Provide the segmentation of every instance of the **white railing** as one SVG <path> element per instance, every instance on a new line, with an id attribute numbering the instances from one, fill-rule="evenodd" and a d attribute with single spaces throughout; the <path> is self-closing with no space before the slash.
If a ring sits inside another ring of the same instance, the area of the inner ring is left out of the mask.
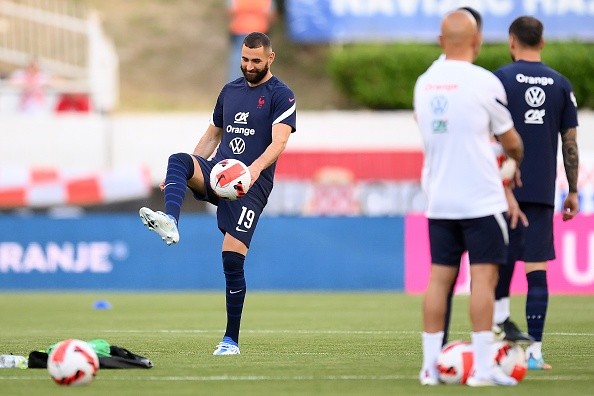
<path id="1" fill-rule="evenodd" d="M 0 0 L 0 61 L 18 68 L 24 66 L 34 58 L 44 70 L 67 80 L 70 86 L 84 87 L 90 94 L 95 109 L 99 111 L 112 111 L 117 103 L 119 82 L 118 65 L 118 58 L 111 42 L 104 33 L 97 13 L 83 8 L 77 2 L 64 0 Z"/>

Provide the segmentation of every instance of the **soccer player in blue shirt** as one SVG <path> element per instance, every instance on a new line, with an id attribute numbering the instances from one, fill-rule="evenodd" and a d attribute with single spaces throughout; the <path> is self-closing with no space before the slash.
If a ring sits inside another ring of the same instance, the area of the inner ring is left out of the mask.
<path id="1" fill-rule="evenodd" d="M 510 320 L 509 289 L 516 259 L 524 261 L 528 287 L 525 309 L 529 335 L 536 341 L 527 348 L 528 368 L 533 370 L 550 369 L 550 365 L 544 362 L 542 354 L 542 339 L 548 304 L 548 287 L 546 275 L 547 262 L 555 258 L 553 239 L 553 219 L 557 162 L 558 139 L 561 135 L 562 153 L 569 191 L 563 205 L 563 221 L 571 220 L 579 211 L 577 184 L 579 160 L 577 141 L 577 105 L 570 82 L 562 75 L 541 62 L 541 51 L 544 45 L 542 23 L 534 17 L 522 16 L 513 21 L 509 28 L 509 47 L 514 62 L 495 71 L 496 76 L 501 80 L 507 93 L 509 109 L 517 130 L 521 136 L 525 147 L 525 157 L 521 165 L 522 185 L 515 187 L 513 191 L 521 210 L 525 213 L 529 223 L 527 228 L 520 221 L 515 229 L 510 228 L 509 264 L 500 267 L 499 282 L 497 286 L 494 320 L 496 331 L 519 333 L 517 326 Z"/>
<path id="2" fill-rule="evenodd" d="M 165 199 L 165 212 L 155 211 L 145 207 L 140 209 L 139 214 L 144 225 L 158 234 L 169 245 L 179 242 L 178 223 L 182 204 L 188 186 L 196 199 L 209 202 L 217 206 L 218 227 L 223 234 L 222 251 L 223 268 L 226 281 L 226 297 L 227 325 L 225 335 L 214 351 L 213 355 L 235 355 L 240 353 L 238 342 L 241 318 L 246 291 L 246 281 L 244 275 L 244 262 L 257 223 L 271 193 L 277 159 L 285 148 L 290 135 L 296 130 L 296 105 L 294 93 L 286 84 L 272 74 L 270 67 L 275 58 L 269 37 L 261 32 L 252 32 L 244 38 L 241 56 L 241 69 L 244 76 L 226 84 L 219 94 L 209 126 L 199 141 L 192 154 L 182 153 L 173 154 L 169 158 L 165 180 L 161 184 Z M 210 186 L 209 175 L 215 164 L 221 160 L 230 158 L 237 159 L 248 165 L 252 180 L 252 184 L 247 194 L 236 201 L 219 199 Z"/>

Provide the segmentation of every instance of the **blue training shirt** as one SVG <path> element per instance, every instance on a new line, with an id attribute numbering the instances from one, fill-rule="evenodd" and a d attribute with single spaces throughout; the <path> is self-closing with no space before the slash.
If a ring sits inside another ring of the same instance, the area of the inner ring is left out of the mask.
<path id="1" fill-rule="evenodd" d="M 279 123 L 288 124 L 292 129 L 293 133 L 296 129 L 296 105 L 294 93 L 289 87 L 273 75 L 267 82 L 251 88 L 243 77 L 237 79 L 225 85 L 219 95 L 212 116 L 212 124 L 223 129 L 223 136 L 214 158 L 215 162 L 229 158 L 234 158 L 240 160 L 248 166 L 261 155 L 272 142 L 272 126 Z M 257 183 L 268 197 L 272 189 L 276 162 L 262 171 Z"/>
<path id="2" fill-rule="evenodd" d="M 540 62 L 517 61 L 495 70 L 495 75 L 500 79 L 506 91 L 508 99 L 508 108 L 511 114 L 516 128 L 524 141 L 524 159 L 520 167 L 523 186 L 514 188 L 514 194 L 519 202 L 539 203 L 554 206 L 557 164 L 558 139 L 561 131 L 578 126 L 577 113 L 577 105 L 570 82 L 562 75 L 548 66 Z"/>

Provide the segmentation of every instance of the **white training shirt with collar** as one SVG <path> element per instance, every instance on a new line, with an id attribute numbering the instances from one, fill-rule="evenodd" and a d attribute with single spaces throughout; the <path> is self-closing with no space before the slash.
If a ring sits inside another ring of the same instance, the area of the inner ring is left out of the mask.
<path id="1" fill-rule="evenodd" d="M 414 92 L 414 109 L 424 145 L 424 161 L 422 175 L 422 185 L 428 197 L 427 217 L 435 219 L 463 219 L 483 217 L 507 211 L 508 207 L 497 164 L 490 142 L 490 134 L 499 135 L 513 128 L 512 117 L 506 108 L 507 98 L 503 86 L 493 73 L 468 62 L 445 59 L 432 64 L 426 72 L 417 79 Z"/>

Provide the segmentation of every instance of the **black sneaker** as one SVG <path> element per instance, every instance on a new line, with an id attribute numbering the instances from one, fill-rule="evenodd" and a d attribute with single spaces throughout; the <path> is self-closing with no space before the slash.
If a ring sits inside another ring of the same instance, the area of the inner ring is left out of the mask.
<path id="1" fill-rule="evenodd" d="M 530 344 L 534 342 L 534 339 L 528 334 L 521 331 L 514 322 L 508 318 L 503 322 L 495 325 L 493 330 L 497 338 L 508 341 L 521 344 Z"/>

